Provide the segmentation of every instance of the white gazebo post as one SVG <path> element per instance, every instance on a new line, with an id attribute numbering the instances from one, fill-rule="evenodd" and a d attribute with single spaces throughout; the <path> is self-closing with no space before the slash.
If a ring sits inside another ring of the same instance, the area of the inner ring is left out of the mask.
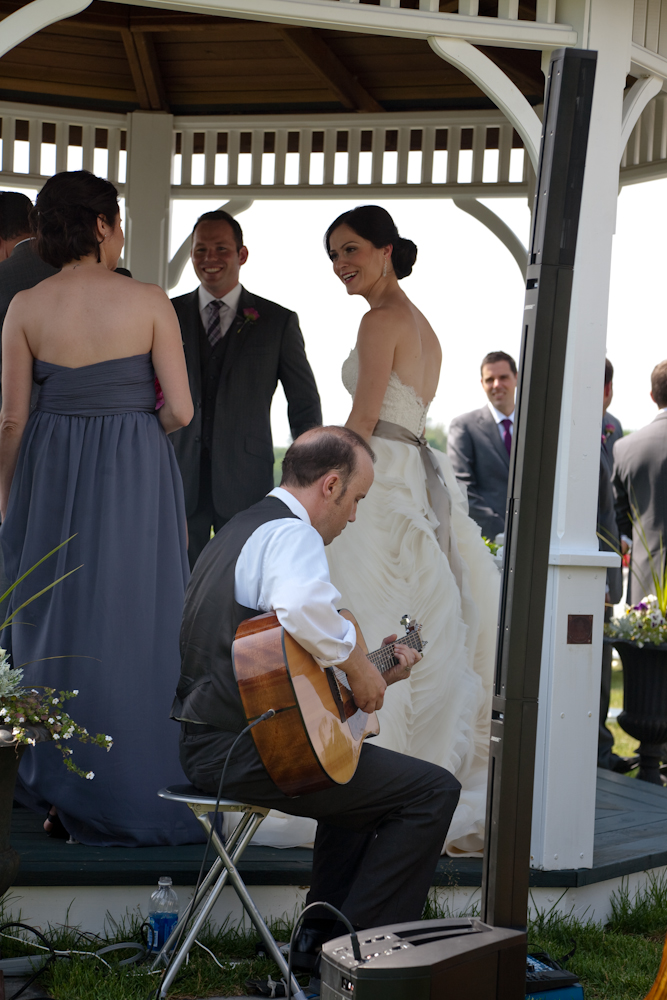
<path id="1" fill-rule="evenodd" d="M 602 410 L 603 374 L 612 244 L 616 217 L 621 146 L 623 93 L 630 66 L 633 8 L 626 0 L 558 0 L 556 17 L 577 29 L 580 47 L 599 52 L 576 256 L 554 502 L 540 692 L 531 855 L 531 866 L 551 870 L 592 866 L 602 638 L 606 567 L 618 563 L 618 555 L 599 552 L 596 530 Z M 591 642 L 568 642 L 568 618 L 573 615 L 592 616 Z"/>
<path id="2" fill-rule="evenodd" d="M 126 238 L 125 263 L 136 279 L 159 284 L 166 290 L 168 286 L 170 203 L 171 193 L 171 176 L 174 136 L 172 115 L 159 112 L 138 112 L 128 114 L 128 148 L 126 190 Z"/>

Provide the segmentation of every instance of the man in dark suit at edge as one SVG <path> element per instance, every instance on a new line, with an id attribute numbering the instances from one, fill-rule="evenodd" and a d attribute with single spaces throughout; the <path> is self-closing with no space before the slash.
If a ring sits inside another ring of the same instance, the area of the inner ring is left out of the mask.
<path id="1" fill-rule="evenodd" d="M 613 450 L 616 441 L 623 438 L 623 431 L 619 420 L 607 411 L 613 397 L 613 365 L 606 358 L 603 406 L 597 524 L 600 551 L 627 552 L 629 543 L 620 539 L 616 518 L 614 491 L 612 485 L 613 463 Z M 625 774 L 639 758 L 625 758 L 613 753 L 614 737 L 606 725 L 610 701 L 612 672 L 612 646 L 604 644 L 602 650 L 601 690 L 598 750 L 598 767 Z M 605 623 L 611 619 L 614 605 L 621 601 L 623 590 L 622 568 L 620 566 L 606 569 Z"/>
<path id="2" fill-rule="evenodd" d="M 452 422 L 449 430 L 447 451 L 457 479 L 467 490 L 470 516 L 481 526 L 482 535 L 492 540 L 504 530 L 509 461 L 513 434 L 517 377 L 517 368 L 514 359 L 503 351 L 496 351 L 486 355 L 481 364 L 481 384 L 488 398 L 488 405 L 457 417 Z"/>
<path id="3" fill-rule="evenodd" d="M 270 404 L 279 379 L 287 397 L 290 428 L 293 439 L 322 421 L 318 390 L 305 351 L 296 313 L 247 291 L 239 282 L 239 270 L 249 257 L 240 225 L 235 218 L 222 210 L 206 213 L 197 220 L 192 235 L 191 259 L 201 285 L 192 292 L 172 300 L 180 321 L 195 413 L 192 423 L 171 436 L 183 478 L 189 537 L 189 557 L 191 568 L 210 538 L 211 530 L 218 531 L 231 517 L 262 499 L 273 487 L 273 447 L 270 424 Z"/>
<path id="4" fill-rule="evenodd" d="M 0 330 L 3 324 L 11 300 L 18 292 L 32 287 L 48 277 L 57 273 L 57 269 L 46 263 L 36 253 L 29 220 L 29 214 L 33 206 L 29 198 L 20 192 L 0 191 Z"/>

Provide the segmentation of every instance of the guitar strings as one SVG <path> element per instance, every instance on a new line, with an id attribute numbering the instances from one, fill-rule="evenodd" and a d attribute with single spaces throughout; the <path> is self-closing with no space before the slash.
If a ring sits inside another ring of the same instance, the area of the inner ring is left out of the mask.
<path id="1" fill-rule="evenodd" d="M 390 645 L 381 647 L 371 653 L 367 654 L 369 658 L 380 671 L 382 674 L 395 665 L 393 648 L 395 644 L 401 644 L 406 645 L 412 648 L 421 648 L 420 626 L 405 636 Z"/>

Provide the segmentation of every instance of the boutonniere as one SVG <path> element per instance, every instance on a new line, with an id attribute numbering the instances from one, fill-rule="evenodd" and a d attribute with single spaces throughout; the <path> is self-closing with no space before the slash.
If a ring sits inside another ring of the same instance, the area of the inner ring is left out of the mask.
<path id="1" fill-rule="evenodd" d="M 256 322 L 260 317 L 258 312 L 254 307 L 244 308 L 243 312 L 246 322 Z"/>
<path id="2" fill-rule="evenodd" d="M 615 424 L 605 424 L 604 429 L 602 436 L 602 440 L 603 444 L 612 436 L 616 429 Z"/>

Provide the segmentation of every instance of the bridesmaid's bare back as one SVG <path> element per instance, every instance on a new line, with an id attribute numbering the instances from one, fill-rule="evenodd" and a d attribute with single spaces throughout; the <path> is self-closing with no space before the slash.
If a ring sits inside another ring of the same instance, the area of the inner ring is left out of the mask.
<path id="1" fill-rule="evenodd" d="M 66 367 L 75 368 L 112 359 L 148 353 L 153 347 L 154 323 L 158 302 L 164 309 L 166 296 L 158 286 L 145 284 L 108 270 L 104 265 L 86 261 L 76 266 L 68 265 L 60 273 L 45 280 L 35 287 L 16 296 L 15 310 L 20 312 L 20 321 L 32 355 L 41 360 Z"/>

